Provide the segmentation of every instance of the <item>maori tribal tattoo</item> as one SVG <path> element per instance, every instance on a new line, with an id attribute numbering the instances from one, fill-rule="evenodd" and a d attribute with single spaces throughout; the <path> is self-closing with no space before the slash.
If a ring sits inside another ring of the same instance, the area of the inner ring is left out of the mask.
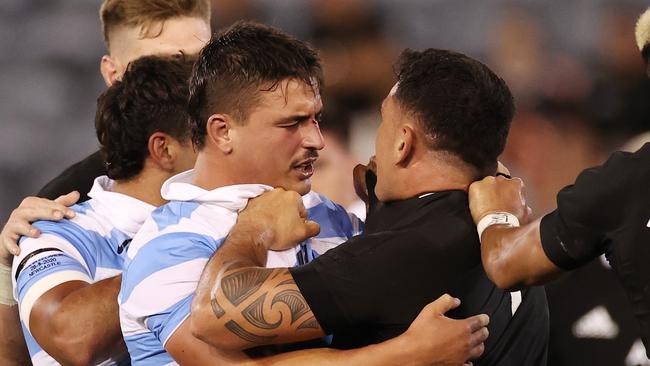
<path id="1" fill-rule="evenodd" d="M 310 311 L 309 307 L 296 285 L 287 269 L 247 268 L 224 269 L 217 281 L 217 286 L 211 297 L 212 310 L 217 318 L 226 321 L 225 326 L 229 331 L 241 339 L 256 345 L 273 343 L 277 337 L 279 342 L 288 340 L 277 335 L 281 334 L 289 338 L 298 338 L 297 332 L 308 332 L 316 338 L 321 331 L 320 326 Z"/>

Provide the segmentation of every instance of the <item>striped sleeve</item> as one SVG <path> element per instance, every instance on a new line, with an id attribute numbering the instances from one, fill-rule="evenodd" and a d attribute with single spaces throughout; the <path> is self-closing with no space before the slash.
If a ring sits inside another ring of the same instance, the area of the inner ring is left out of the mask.
<path id="1" fill-rule="evenodd" d="M 33 305 L 45 292 L 63 283 L 71 281 L 80 281 L 91 283 L 96 266 L 95 261 L 95 254 L 92 250 L 94 236 L 77 225 L 68 221 L 56 222 L 38 222 L 33 224 L 43 232 L 39 238 L 31 238 L 23 237 L 20 242 L 21 254 L 14 261 L 12 269 L 12 279 L 14 283 L 14 295 L 20 306 L 20 318 L 29 330 L 29 319 Z"/>
<path id="2" fill-rule="evenodd" d="M 215 240 L 208 236 L 187 232 L 175 232 L 162 235 L 153 239 L 142 247 L 130 263 L 124 274 L 120 295 L 120 313 L 122 328 L 125 337 L 130 337 L 143 332 L 151 332 L 163 346 L 174 332 L 189 315 L 192 298 L 204 267 L 221 242 Z"/>

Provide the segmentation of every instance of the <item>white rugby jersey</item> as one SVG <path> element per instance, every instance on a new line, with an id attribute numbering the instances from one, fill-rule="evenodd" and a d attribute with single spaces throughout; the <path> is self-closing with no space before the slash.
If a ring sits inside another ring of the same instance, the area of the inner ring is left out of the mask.
<path id="1" fill-rule="evenodd" d="M 19 312 L 24 334 L 33 365 L 60 365 L 43 350 L 30 333 L 29 317 L 34 303 L 43 293 L 67 281 L 81 281 L 92 283 L 118 275 L 122 272 L 126 253 L 125 247 L 151 213 L 155 207 L 126 195 L 110 191 L 113 181 L 105 176 L 97 177 L 89 194 L 90 200 L 71 207 L 77 213 L 73 219 L 55 222 L 49 221 L 41 221 L 33 223 L 42 233 L 39 238 L 31 238 L 23 237 L 20 242 L 21 255 L 13 260 L 12 277 L 15 297 L 19 305 Z M 129 356 L 125 353 L 99 363 L 101 365 L 129 365 Z"/>
<path id="2" fill-rule="evenodd" d="M 173 333 L 190 314 L 191 302 L 202 272 L 209 259 L 221 244 L 236 221 L 238 212 L 245 207 L 249 199 L 258 196 L 272 187 L 254 184 L 227 186 L 208 191 L 191 184 L 193 171 L 189 171 L 173 177 L 164 184 L 162 190 L 163 197 L 170 202 L 154 211 L 130 245 L 119 298 L 121 328 L 134 365 L 176 365 L 173 359 L 166 351 L 164 346 Z M 320 223 L 321 234 L 294 248 L 283 252 L 269 252 L 267 267 L 291 267 L 310 260 L 359 233 L 363 223 L 340 206 L 311 191 L 302 198 L 310 219 Z"/>

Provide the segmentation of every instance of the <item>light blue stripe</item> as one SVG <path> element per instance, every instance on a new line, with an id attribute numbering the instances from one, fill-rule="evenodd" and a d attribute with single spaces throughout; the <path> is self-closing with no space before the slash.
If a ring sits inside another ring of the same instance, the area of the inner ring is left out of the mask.
<path id="1" fill-rule="evenodd" d="M 58 272 L 65 271 L 75 271 L 83 274 L 89 276 L 85 268 L 75 259 L 64 253 L 52 251 L 45 257 L 33 262 L 29 265 L 24 267 L 21 271 L 16 282 L 16 288 L 20 303 L 30 288 L 45 277 Z"/>
<path id="2" fill-rule="evenodd" d="M 130 355 L 132 365 L 137 366 L 159 366 L 174 362 L 173 358 L 169 355 L 153 333 L 148 332 L 132 336 L 124 337 Z"/>
<path id="3" fill-rule="evenodd" d="M 90 277 L 94 278 L 97 265 L 96 259 L 97 247 L 107 240 L 95 232 L 84 229 L 79 225 L 69 220 L 63 220 L 58 222 L 44 221 L 38 221 L 32 224 L 36 227 L 44 234 L 49 234 L 57 236 L 65 240 L 78 250 L 90 272 Z M 48 244 L 44 242 L 43 244 L 44 248 Z"/>
<path id="4" fill-rule="evenodd" d="M 182 218 L 189 218 L 194 211 L 201 205 L 195 202 L 172 201 L 153 211 L 151 215 L 152 218 L 157 225 L 159 232 L 170 226 L 178 224 Z"/>
<path id="5" fill-rule="evenodd" d="M 210 258 L 215 251 L 222 243 L 224 239 L 216 240 L 211 237 L 189 232 L 174 232 L 154 238 L 143 246 L 129 264 L 123 276 L 120 296 L 123 303 L 127 302 L 134 288 L 145 279 L 155 273 L 167 268 L 192 260 L 200 258 Z"/>
<path id="6" fill-rule="evenodd" d="M 320 238 L 339 237 L 351 238 L 353 234 L 353 227 L 349 216 L 345 209 L 322 196 L 320 196 L 323 202 L 307 210 L 309 219 L 320 224 L 320 233 L 316 236 Z"/>
<path id="7" fill-rule="evenodd" d="M 87 214 L 88 211 L 94 211 L 90 203 L 90 201 L 86 201 L 72 206 L 69 208 L 79 214 Z"/>
<path id="8" fill-rule="evenodd" d="M 30 333 L 25 326 L 21 320 L 21 325 L 25 341 L 28 348 L 28 351 L 30 355 L 30 358 L 34 356 L 34 355 L 39 352 L 43 350 L 40 346 Z"/>

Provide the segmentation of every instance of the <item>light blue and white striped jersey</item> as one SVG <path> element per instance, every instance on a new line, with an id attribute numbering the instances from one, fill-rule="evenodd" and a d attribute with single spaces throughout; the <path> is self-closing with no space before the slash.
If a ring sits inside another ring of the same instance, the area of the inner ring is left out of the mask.
<path id="1" fill-rule="evenodd" d="M 191 302 L 203 269 L 235 223 L 239 212 L 245 207 L 249 199 L 259 195 L 272 187 L 251 184 L 227 186 L 208 191 L 191 184 L 193 171 L 189 171 L 173 177 L 163 185 L 162 194 L 169 203 L 155 210 L 135 237 L 129 248 L 126 268 L 123 277 L 121 291 L 119 296 L 121 328 L 134 365 L 176 365 L 173 359 L 166 351 L 164 346 L 174 332 L 190 314 Z M 320 235 L 296 247 L 283 252 L 269 252 L 267 267 L 291 267 L 310 260 L 359 233 L 363 222 L 348 214 L 342 207 L 311 191 L 302 198 L 310 218 L 321 225 Z"/>
<path id="2" fill-rule="evenodd" d="M 14 295 L 19 305 L 19 311 L 24 334 L 32 362 L 35 365 L 60 365 L 41 348 L 31 334 L 29 320 L 32 308 L 37 299 L 47 291 L 63 283 L 70 281 L 81 281 L 92 283 L 118 275 L 122 272 L 126 255 L 125 247 L 151 213 L 155 207 L 132 197 L 110 191 L 113 181 L 105 176 L 97 177 L 89 194 L 90 200 L 71 207 L 77 213 L 73 219 L 56 222 L 40 221 L 33 224 L 43 233 L 39 238 L 22 237 L 20 243 L 21 255 L 13 260 L 12 276 L 14 288 Z M 103 361 L 99 365 L 129 365 L 129 355 L 124 353 Z"/>

